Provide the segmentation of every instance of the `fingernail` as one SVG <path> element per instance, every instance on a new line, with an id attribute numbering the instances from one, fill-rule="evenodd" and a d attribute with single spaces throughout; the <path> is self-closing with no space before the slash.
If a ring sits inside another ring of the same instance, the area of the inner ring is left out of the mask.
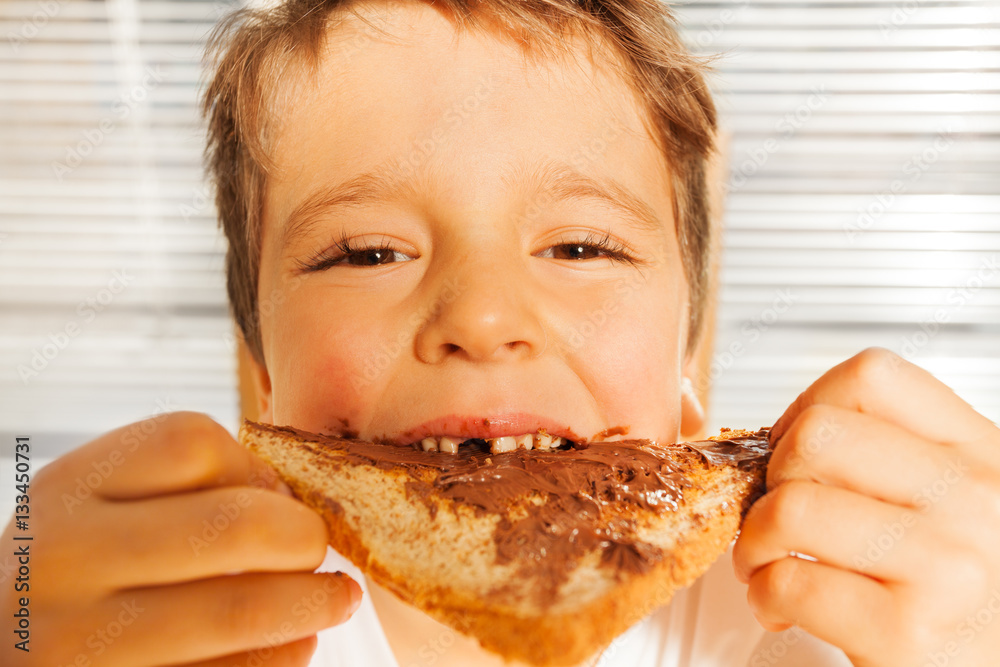
<path id="1" fill-rule="evenodd" d="M 280 479 L 278 479 L 275 486 L 274 490 L 287 496 L 294 497 L 294 493 L 287 483 Z"/>

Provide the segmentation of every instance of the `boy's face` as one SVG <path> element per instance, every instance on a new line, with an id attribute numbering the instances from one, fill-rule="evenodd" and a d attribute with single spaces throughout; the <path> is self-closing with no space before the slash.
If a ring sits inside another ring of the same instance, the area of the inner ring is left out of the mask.
<path id="1" fill-rule="evenodd" d="M 623 82 L 588 61 L 582 39 L 571 57 L 532 66 L 513 43 L 477 32 L 459 36 L 448 20 L 423 3 L 410 3 L 372 14 L 394 37 L 384 37 L 351 16 L 333 29 L 314 77 L 302 74 L 281 89 L 273 156 L 279 169 L 269 179 L 265 205 L 259 292 L 265 371 L 259 369 L 265 420 L 315 431 L 414 441 L 426 436 L 491 437 L 535 432 L 539 427 L 566 437 L 589 438 L 608 428 L 628 426 L 628 436 L 672 441 L 679 435 L 688 295 L 676 237 L 666 165 L 642 124 L 640 106 Z M 602 199 L 593 185 L 609 189 L 611 200 Z"/>

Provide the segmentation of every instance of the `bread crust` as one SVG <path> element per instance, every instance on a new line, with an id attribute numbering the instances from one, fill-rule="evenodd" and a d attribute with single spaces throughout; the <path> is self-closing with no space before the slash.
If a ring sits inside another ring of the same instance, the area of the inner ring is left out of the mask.
<path id="1" fill-rule="evenodd" d="M 647 567 L 638 569 L 602 561 L 597 551 L 580 555 L 556 589 L 555 599 L 540 600 L 531 593 L 553 583 L 532 568 L 538 563 L 500 562 L 493 537 L 502 516 L 484 515 L 454 500 L 433 494 L 416 497 L 408 485 L 433 482 L 434 473 L 353 461 L 338 448 L 323 445 L 322 436 L 307 437 L 247 421 L 240 432 L 240 441 L 274 467 L 302 501 L 320 513 L 329 528 L 330 544 L 381 586 L 455 630 L 477 638 L 483 647 L 505 657 L 541 667 L 568 667 L 593 658 L 617 636 L 672 598 L 674 592 L 691 584 L 722 554 L 737 534 L 743 515 L 763 490 L 767 454 L 749 460 L 721 463 L 688 447 L 667 448 L 668 458 L 684 468 L 685 484 L 677 507 L 668 513 L 620 504 L 609 506 L 601 520 L 614 526 L 616 521 L 627 521 L 643 539 L 664 552 Z M 714 440 L 727 441 L 751 432 L 725 431 Z M 533 497 L 531 501 L 544 506 L 544 499 Z M 452 557 L 434 560 L 442 553 Z"/>

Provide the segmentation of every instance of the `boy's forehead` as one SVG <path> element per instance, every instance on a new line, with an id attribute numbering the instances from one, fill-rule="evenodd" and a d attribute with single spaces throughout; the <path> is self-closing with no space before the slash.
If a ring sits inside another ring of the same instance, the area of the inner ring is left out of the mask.
<path id="1" fill-rule="evenodd" d="M 284 80 L 275 99 L 273 157 L 278 167 L 269 183 L 265 219 L 281 225 L 311 196 L 364 175 L 382 175 L 381 185 L 404 181 L 413 186 L 417 181 L 402 176 L 438 173 L 435 194 L 468 204 L 470 193 L 463 180 L 504 184 L 516 174 L 518 183 L 541 187 L 544 179 L 583 186 L 604 185 L 603 194 L 618 192 L 618 200 L 653 219 L 671 211 L 669 187 L 662 153 L 651 137 L 646 109 L 625 81 L 613 71 L 616 62 L 600 45 L 582 36 L 556 57 L 528 56 L 521 46 L 499 34 L 476 30 L 459 33 L 449 19 L 422 2 L 362 5 L 333 22 L 314 69 L 304 68 Z M 449 167 L 463 178 L 448 178 Z M 485 211 L 495 202 L 479 201 Z M 451 193 L 440 186 L 454 183 Z M 672 228 L 672 218 L 661 221 Z"/>

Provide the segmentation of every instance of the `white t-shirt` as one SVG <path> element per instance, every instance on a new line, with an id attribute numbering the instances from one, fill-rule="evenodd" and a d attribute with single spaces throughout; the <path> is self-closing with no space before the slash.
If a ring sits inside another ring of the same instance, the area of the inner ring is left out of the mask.
<path id="1" fill-rule="evenodd" d="M 851 667 L 843 652 L 796 628 L 780 633 L 766 633 L 754 620 L 745 602 L 746 588 L 736 580 L 731 564 L 731 553 L 727 552 L 705 575 L 689 588 L 676 594 L 671 602 L 635 625 L 614 641 L 602 655 L 597 665 L 604 667 Z M 431 667 L 438 653 L 429 649 L 402 666 L 397 662 L 383 630 L 369 592 L 369 583 L 357 568 L 331 549 L 320 571 L 343 571 L 357 581 L 365 592 L 364 600 L 355 615 L 345 623 L 319 633 L 319 645 L 309 667 Z"/>

